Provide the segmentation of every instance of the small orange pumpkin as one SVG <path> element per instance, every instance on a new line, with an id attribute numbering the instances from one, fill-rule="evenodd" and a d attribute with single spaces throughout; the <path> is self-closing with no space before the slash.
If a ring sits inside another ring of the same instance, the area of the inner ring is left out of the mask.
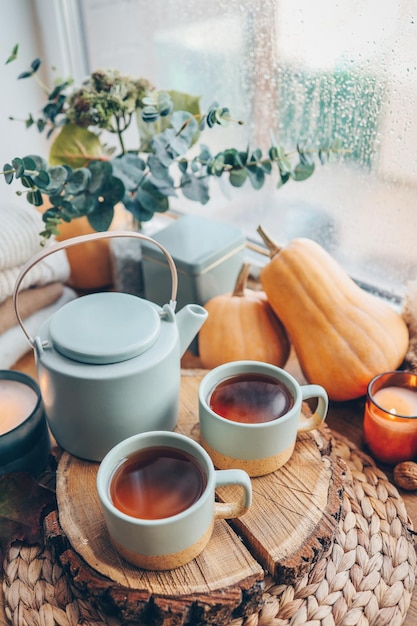
<path id="1" fill-rule="evenodd" d="M 239 360 L 253 360 L 267 362 L 283 368 L 288 358 L 290 349 L 290 344 L 284 327 L 274 313 L 268 302 L 264 292 L 247 289 L 247 281 L 250 265 L 244 264 L 239 275 L 233 292 L 216 296 L 210 300 L 204 305 L 209 314 L 199 333 L 199 352 L 201 361 L 204 368 L 210 369 L 227 362 Z"/>

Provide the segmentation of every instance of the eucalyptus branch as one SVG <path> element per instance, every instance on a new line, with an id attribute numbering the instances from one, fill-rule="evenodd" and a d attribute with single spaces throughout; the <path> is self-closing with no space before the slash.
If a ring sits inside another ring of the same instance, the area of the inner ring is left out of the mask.
<path id="1" fill-rule="evenodd" d="M 50 93 L 50 88 L 40 79 L 38 74 L 34 72 L 33 77 L 35 81 L 43 92 L 47 95 Z"/>
<path id="2" fill-rule="evenodd" d="M 231 187 L 242 187 L 247 181 L 256 190 L 261 189 L 269 176 L 276 176 L 278 189 L 289 181 L 304 181 L 314 173 L 317 159 L 323 165 L 335 154 L 344 152 L 338 139 L 316 148 L 296 146 L 296 150 L 288 151 L 276 141 L 271 132 L 271 145 L 265 156 L 259 148 L 228 148 L 213 155 L 207 146 L 200 145 L 198 155 L 187 156 L 192 147 L 195 154 L 201 133 L 216 126 L 226 128 L 231 123 L 242 125 L 243 121 L 234 119 L 228 108 L 214 102 L 204 114 L 200 109 L 200 99 L 183 93 L 158 91 L 147 79 L 134 79 L 115 70 L 94 71 L 79 88 L 69 92 L 72 79 L 56 84 L 50 93 L 36 75 L 42 61 L 35 59 L 30 66 L 19 78 L 33 77 L 49 96 L 37 120 L 31 114 L 25 121 L 27 128 L 35 124 L 40 132 L 46 129 L 48 138 L 53 131 L 58 131 L 50 149 L 51 168 L 43 157 L 35 155 L 12 159 L 11 164 L 5 164 L 2 173 L 8 185 L 17 179 L 22 186 L 29 202 L 38 207 L 47 197 L 49 208 L 42 214 L 45 226 L 41 236 L 47 238 L 57 233 L 60 224 L 85 215 L 95 230 L 107 230 L 112 222 L 115 204 L 122 203 L 138 222 L 151 220 L 155 212 L 164 212 L 170 208 L 170 201 L 181 193 L 189 200 L 205 204 L 210 200 L 210 179 L 226 176 Z M 137 122 L 139 147 L 136 152 L 126 150 L 124 134 L 134 118 Z M 118 136 L 121 152 L 116 158 L 101 141 L 102 131 L 110 131 Z M 17 49 L 15 45 L 8 60 L 16 59 Z"/>

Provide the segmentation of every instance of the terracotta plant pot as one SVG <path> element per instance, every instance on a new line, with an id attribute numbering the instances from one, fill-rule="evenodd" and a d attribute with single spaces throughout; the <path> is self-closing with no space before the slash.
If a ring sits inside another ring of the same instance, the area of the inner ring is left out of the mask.
<path id="1" fill-rule="evenodd" d="M 67 255 L 71 268 L 71 272 L 68 284 L 76 290 L 85 291 L 93 291 L 105 287 L 111 286 L 112 282 L 112 271 L 109 244 L 108 239 L 84 243 L 67 249 Z M 69 223 L 64 223 L 59 227 L 60 233 L 56 240 L 63 240 L 80 235 L 89 234 L 94 231 L 89 224 L 86 217 L 80 217 Z"/>

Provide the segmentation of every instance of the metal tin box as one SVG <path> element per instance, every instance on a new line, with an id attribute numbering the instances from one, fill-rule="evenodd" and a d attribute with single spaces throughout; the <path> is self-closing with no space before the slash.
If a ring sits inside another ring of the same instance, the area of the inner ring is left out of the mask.
<path id="1" fill-rule="evenodd" d="M 243 262 L 246 242 L 243 231 L 237 227 L 214 220 L 194 215 L 187 215 L 174 221 L 167 227 L 153 234 L 153 238 L 163 245 L 171 253 L 178 272 L 178 287 L 177 310 L 190 303 L 203 305 L 212 297 L 232 290 Z M 142 258 L 145 289 L 145 297 L 161 306 L 165 304 L 171 288 L 171 277 L 169 268 L 160 250 L 146 241 L 142 242 Z"/>

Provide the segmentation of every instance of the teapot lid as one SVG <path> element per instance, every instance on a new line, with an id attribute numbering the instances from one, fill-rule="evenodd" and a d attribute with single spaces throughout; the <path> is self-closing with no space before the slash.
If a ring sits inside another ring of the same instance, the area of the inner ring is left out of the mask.
<path id="1" fill-rule="evenodd" d="M 53 315 L 49 328 L 52 343 L 58 352 L 76 361 L 92 364 L 104 364 L 117 363 L 140 355 L 153 345 L 159 335 L 160 327 L 160 318 L 155 307 L 145 300 L 129 294 L 108 292 L 83 296 L 66 304 Z"/>

